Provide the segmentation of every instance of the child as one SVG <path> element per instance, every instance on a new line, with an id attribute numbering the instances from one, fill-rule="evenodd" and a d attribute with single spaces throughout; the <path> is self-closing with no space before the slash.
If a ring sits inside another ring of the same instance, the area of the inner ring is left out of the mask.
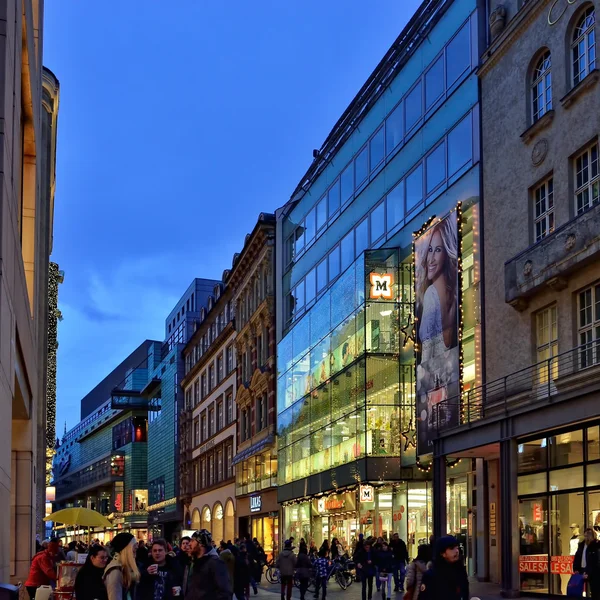
<path id="1" fill-rule="evenodd" d="M 314 598 L 318 599 L 321 586 L 323 591 L 323 600 L 325 600 L 326 596 L 328 575 L 329 573 L 329 562 L 328 555 L 329 553 L 327 549 L 322 547 L 314 564 L 316 585 Z"/>

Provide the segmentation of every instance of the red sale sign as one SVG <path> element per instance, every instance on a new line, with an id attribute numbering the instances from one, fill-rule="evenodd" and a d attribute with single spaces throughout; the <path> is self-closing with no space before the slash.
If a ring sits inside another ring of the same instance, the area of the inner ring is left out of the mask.
<path id="1" fill-rule="evenodd" d="M 551 556 L 551 573 L 556 574 L 573 574 L 573 566 L 574 556 Z"/>
<path id="2" fill-rule="evenodd" d="M 522 573 L 548 573 L 548 555 L 523 555 L 519 557 L 519 571 Z"/>

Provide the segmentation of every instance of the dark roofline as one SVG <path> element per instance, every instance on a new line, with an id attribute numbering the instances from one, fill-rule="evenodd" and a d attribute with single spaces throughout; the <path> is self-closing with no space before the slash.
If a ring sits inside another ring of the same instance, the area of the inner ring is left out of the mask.
<path id="1" fill-rule="evenodd" d="M 444 13 L 453 0 L 424 0 L 390 48 L 336 123 L 319 150 L 317 156 L 299 183 L 288 201 L 278 212 L 285 216 L 297 203 L 327 166 L 338 150 L 347 140 L 359 124 L 366 113 L 381 96 L 390 82 L 402 68 Z"/>

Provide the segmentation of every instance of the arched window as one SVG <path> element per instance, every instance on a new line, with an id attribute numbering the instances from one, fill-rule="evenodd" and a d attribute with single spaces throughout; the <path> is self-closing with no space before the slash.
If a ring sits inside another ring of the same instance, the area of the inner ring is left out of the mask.
<path id="1" fill-rule="evenodd" d="M 571 47 L 573 71 L 573 86 L 578 85 L 596 66 L 595 22 L 595 10 L 593 6 L 589 6 L 577 21 L 574 29 Z"/>
<path id="2" fill-rule="evenodd" d="M 195 508 L 192 513 L 191 526 L 192 529 L 196 530 L 201 529 L 201 524 L 200 511 L 196 508 Z"/>
<path id="3" fill-rule="evenodd" d="M 532 112 L 533 122 L 535 122 L 552 109 L 552 91 L 551 68 L 551 55 L 549 51 L 546 51 L 537 62 L 532 77 L 532 96 L 533 108 Z"/>
<path id="4" fill-rule="evenodd" d="M 224 540 L 226 541 L 234 539 L 235 535 L 235 511 L 233 501 L 230 499 L 228 499 L 225 506 L 224 527 Z"/>
<path id="5" fill-rule="evenodd" d="M 213 515 L 212 528 L 211 532 L 213 537 L 213 541 L 218 544 L 224 539 L 224 525 L 223 516 L 224 518 L 223 507 L 220 502 L 216 502 L 213 508 Z"/>
<path id="6" fill-rule="evenodd" d="M 206 529 L 210 532 L 212 531 L 211 516 L 211 512 L 210 507 L 206 506 L 203 508 L 202 515 L 202 528 Z"/>

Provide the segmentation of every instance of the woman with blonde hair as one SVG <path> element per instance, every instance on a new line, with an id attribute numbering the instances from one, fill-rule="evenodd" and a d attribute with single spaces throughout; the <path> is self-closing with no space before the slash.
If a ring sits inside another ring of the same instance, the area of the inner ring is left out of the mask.
<path id="1" fill-rule="evenodd" d="M 116 535 L 111 542 L 110 545 L 115 553 L 112 560 L 105 569 L 103 577 L 107 592 L 108 600 L 133 600 L 136 584 L 140 578 L 140 573 L 135 560 L 135 552 L 137 548 L 137 542 L 133 535 L 129 533 L 123 532 Z"/>
<path id="2" fill-rule="evenodd" d="M 457 226 L 450 218 L 445 218 L 434 226 L 428 234 L 427 246 L 420 257 L 417 276 L 418 285 L 417 294 L 419 322 L 418 335 L 422 352 L 422 363 L 441 354 L 457 344 L 457 316 L 458 254 Z"/>

